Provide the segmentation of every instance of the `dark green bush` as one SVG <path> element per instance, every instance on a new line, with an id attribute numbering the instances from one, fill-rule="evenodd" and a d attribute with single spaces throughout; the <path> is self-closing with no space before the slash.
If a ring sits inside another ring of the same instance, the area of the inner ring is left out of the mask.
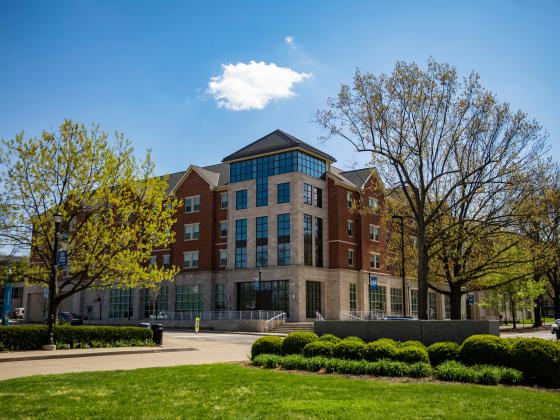
<path id="1" fill-rule="evenodd" d="M 345 337 L 342 341 L 355 341 L 360 343 L 365 344 L 365 341 L 359 337 L 353 336 L 347 336 L 349 337 Z"/>
<path id="2" fill-rule="evenodd" d="M 429 363 L 428 353 L 425 347 L 421 347 L 414 345 L 409 346 L 397 349 L 395 357 L 396 360 L 408 363 L 415 363 L 420 362 Z"/>
<path id="3" fill-rule="evenodd" d="M 511 340 L 511 350 L 510 348 L 512 366 L 523 372 L 528 380 L 544 385 L 555 386 L 560 385 L 560 346 L 555 342 L 537 338 L 521 338 Z"/>
<path id="4" fill-rule="evenodd" d="M 428 347 L 428 353 L 429 359 L 432 365 L 436 366 L 446 361 L 451 360 L 458 360 L 460 347 L 457 343 L 451 342 L 438 342 L 440 343 L 435 343 Z"/>
<path id="5" fill-rule="evenodd" d="M 336 344 L 341 341 L 341 339 L 332 334 L 325 334 L 319 337 L 319 341 L 326 341 L 331 342 L 334 344 Z"/>
<path id="6" fill-rule="evenodd" d="M 364 343 L 357 340 L 347 340 L 345 339 L 340 342 L 334 346 L 333 355 L 337 358 L 343 359 L 358 360 L 362 359 L 365 346 Z"/>
<path id="7" fill-rule="evenodd" d="M 287 370 L 306 370 L 308 363 L 308 359 L 298 354 L 292 354 L 285 356 L 281 359 L 279 363 L 281 367 Z"/>
<path id="8" fill-rule="evenodd" d="M 396 347 L 399 347 L 400 343 L 400 342 L 397 341 L 389 338 L 382 338 L 375 340 L 375 342 L 380 343 L 387 343 L 391 344 Z"/>
<path id="9" fill-rule="evenodd" d="M 275 368 L 279 366 L 279 363 L 283 356 L 272 354 L 260 354 L 252 359 L 251 364 L 255 366 L 261 366 L 267 368 Z"/>
<path id="10" fill-rule="evenodd" d="M 145 328 L 122 326 L 123 327 L 101 326 L 69 326 L 63 325 L 54 327 L 54 337 L 55 343 L 62 348 L 110 347 L 128 345 L 148 344 L 152 342 L 152 333 L 151 329 Z M 0 327 L 0 347 L 8 351 L 29 350 L 34 350 L 41 349 L 42 345 L 46 343 L 47 337 L 47 326 L 43 325 L 34 325 L 32 326 L 20 326 Z"/>
<path id="11" fill-rule="evenodd" d="M 476 377 L 478 376 L 476 370 L 471 367 L 466 366 L 456 361 L 446 361 L 438 366 L 435 370 L 435 376 L 439 379 L 445 381 L 453 381 L 471 383 L 476 383 L 478 378 Z"/>
<path id="12" fill-rule="evenodd" d="M 335 344 L 329 341 L 322 341 L 318 340 L 307 344 L 304 348 L 303 351 L 304 356 L 309 357 L 320 356 L 329 357 L 333 357 L 333 351 Z"/>
<path id="13" fill-rule="evenodd" d="M 401 348 L 408 347 L 414 346 L 412 347 L 417 347 L 426 349 L 426 346 L 422 343 L 420 341 L 414 340 L 409 340 L 399 344 L 400 349 Z"/>
<path id="14" fill-rule="evenodd" d="M 301 354 L 304 348 L 308 343 L 313 342 L 318 340 L 318 336 L 316 334 L 309 332 L 294 332 L 287 335 L 282 344 L 282 352 L 284 355 L 293 354 Z"/>
<path id="15" fill-rule="evenodd" d="M 502 338 L 492 335 L 475 335 L 466 339 L 463 343 L 460 349 L 460 361 L 465 364 L 470 365 L 480 364 L 500 366 L 506 366 L 510 364 L 510 345 L 508 341 Z"/>
<path id="16" fill-rule="evenodd" d="M 259 338 L 253 343 L 251 353 L 251 358 L 255 358 L 257 356 L 261 354 L 281 354 L 282 344 L 282 338 L 277 336 L 264 336 Z"/>
<path id="17" fill-rule="evenodd" d="M 515 385 L 523 383 L 524 376 L 522 372 L 516 369 L 501 367 L 501 379 L 500 383 L 504 384 Z"/>
<path id="18" fill-rule="evenodd" d="M 371 361 L 376 361 L 382 359 L 394 359 L 397 353 L 397 349 L 395 345 L 390 342 L 382 340 L 378 340 L 367 344 L 364 349 L 363 355 L 366 360 Z"/>

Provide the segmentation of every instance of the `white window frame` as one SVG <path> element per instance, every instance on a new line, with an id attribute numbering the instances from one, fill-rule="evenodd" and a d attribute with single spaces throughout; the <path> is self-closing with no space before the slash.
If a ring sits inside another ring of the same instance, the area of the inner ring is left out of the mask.
<path id="1" fill-rule="evenodd" d="M 378 208 L 379 204 L 378 200 L 376 198 L 372 197 L 368 197 L 368 207 L 373 210 L 375 210 Z"/>
<path id="2" fill-rule="evenodd" d="M 347 204 L 347 208 L 352 208 L 353 200 L 353 193 L 351 191 L 347 191 L 346 198 Z"/>
<path id="3" fill-rule="evenodd" d="M 184 202 L 184 210 L 186 214 L 195 213 L 200 211 L 200 195 L 197 195 L 193 196 L 185 197 Z M 187 202 L 190 201 L 191 210 L 187 212 Z M 195 209 L 196 203 L 197 199 L 198 201 L 198 209 Z"/>
<path id="4" fill-rule="evenodd" d="M 381 254 L 377 253 L 371 252 L 369 258 L 370 264 L 370 269 L 372 269 L 379 270 L 381 267 Z M 374 266 L 371 265 L 372 257 L 374 258 Z"/>
<path id="5" fill-rule="evenodd" d="M 195 269 L 199 268 L 199 252 L 198 250 L 196 251 L 191 251 L 183 252 L 183 269 Z M 193 264 L 196 262 L 196 265 Z"/>
<path id="6" fill-rule="evenodd" d="M 348 248 L 347 253 L 347 260 L 348 266 L 349 266 L 353 267 L 355 262 L 355 250 L 351 248 Z"/>
<path id="7" fill-rule="evenodd" d="M 227 267 L 228 256 L 228 252 L 227 248 L 222 248 L 220 249 L 219 250 L 219 267 Z M 225 264 L 222 264 L 222 254 L 225 254 Z"/>
<path id="8" fill-rule="evenodd" d="M 220 208 L 223 210 L 227 209 L 229 205 L 229 196 L 227 191 L 224 191 L 220 193 Z M 223 197 L 225 196 L 226 198 L 226 204 L 224 208 L 224 201 Z"/>
<path id="9" fill-rule="evenodd" d="M 369 237 L 370 241 L 379 242 L 380 238 L 380 230 L 379 226 L 372 224 L 370 224 L 369 227 Z M 377 239 L 376 237 L 377 235 Z"/>
<path id="10" fill-rule="evenodd" d="M 347 220 L 346 230 L 347 234 L 349 237 L 353 237 L 354 229 L 354 224 L 353 220 Z"/>
<path id="11" fill-rule="evenodd" d="M 200 223 L 192 223 L 188 224 L 184 224 L 184 241 L 189 241 L 198 240 L 200 237 Z M 187 238 L 187 234 L 189 234 L 191 238 Z M 195 237 L 195 232 L 199 236 Z"/>
<path id="12" fill-rule="evenodd" d="M 227 238 L 229 229 L 228 222 L 227 220 L 223 220 L 219 222 L 219 226 L 220 238 Z M 225 228 L 226 234 L 224 235 L 222 235 L 222 224 L 225 224 L 226 226 L 226 230 Z"/>

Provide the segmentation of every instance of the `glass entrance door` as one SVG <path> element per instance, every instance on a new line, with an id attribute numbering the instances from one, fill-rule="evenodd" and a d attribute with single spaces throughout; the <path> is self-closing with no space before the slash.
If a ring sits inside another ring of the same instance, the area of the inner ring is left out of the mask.
<path id="1" fill-rule="evenodd" d="M 321 282 L 307 281 L 306 284 L 306 318 L 315 318 L 316 314 L 316 311 L 321 312 Z"/>

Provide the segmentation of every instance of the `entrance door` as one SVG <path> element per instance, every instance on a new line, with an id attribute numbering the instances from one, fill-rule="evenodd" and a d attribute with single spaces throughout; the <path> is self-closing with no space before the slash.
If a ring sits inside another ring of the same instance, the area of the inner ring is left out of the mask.
<path id="1" fill-rule="evenodd" d="M 315 318 L 316 314 L 316 311 L 321 312 L 321 282 L 306 281 L 306 318 Z"/>

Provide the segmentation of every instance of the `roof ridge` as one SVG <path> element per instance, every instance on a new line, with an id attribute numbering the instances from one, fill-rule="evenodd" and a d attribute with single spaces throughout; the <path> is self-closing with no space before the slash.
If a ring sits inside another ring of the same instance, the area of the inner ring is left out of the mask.
<path id="1" fill-rule="evenodd" d="M 369 169 L 373 170 L 376 168 L 374 167 L 364 167 L 364 168 L 349 170 L 341 170 L 342 173 L 346 173 L 353 172 L 361 171 Z"/>

